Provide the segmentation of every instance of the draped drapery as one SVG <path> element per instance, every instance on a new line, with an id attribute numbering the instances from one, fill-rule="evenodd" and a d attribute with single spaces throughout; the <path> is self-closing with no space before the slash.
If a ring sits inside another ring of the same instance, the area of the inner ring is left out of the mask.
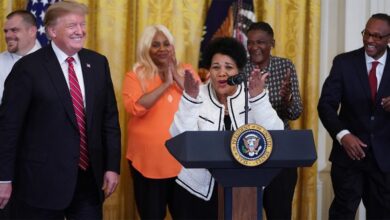
<path id="1" fill-rule="evenodd" d="M 276 45 L 272 53 L 276 55 L 290 58 L 296 66 L 304 108 L 302 116 L 291 124 L 293 129 L 312 129 L 316 141 L 318 126 L 318 117 L 316 108 L 318 100 L 318 90 L 320 43 L 320 0 L 264 0 L 262 1 L 255 1 L 255 11 L 259 20 L 263 20 L 269 22 L 274 29 Z M 317 202 L 316 193 L 317 167 L 315 166 L 308 168 L 300 168 L 298 181 L 295 193 L 293 207 L 293 219 L 315 219 Z"/>
<path id="2" fill-rule="evenodd" d="M 125 155 L 126 147 L 126 124 L 127 118 L 121 98 L 121 88 L 124 74 L 131 69 L 135 61 L 136 43 L 144 28 L 148 25 L 157 23 L 166 25 L 171 31 L 175 37 L 176 55 L 180 61 L 190 63 L 196 68 L 198 64 L 199 48 L 208 6 L 212 0 L 77 0 L 89 6 L 89 13 L 87 17 L 87 47 L 105 55 L 109 60 L 115 91 L 117 97 L 123 140 L 121 182 L 115 194 L 104 203 L 104 219 L 137 219 L 131 179 Z M 320 0 L 255 0 L 254 2 L 257 19 L 266 21 L 274 28 L 276 44 L 271 54 L 279 56 L 290 58 L 296 66 L 304 108 L 303 114 L 298 120 L 294 122 L 292 127 L 296 129 L 312 129 L 316 138 L 318 120 L 316 108 L 318 96 L 319 57 L 320 17 Z M 301 168 L 298 182 L 295 194 L 293 215 L 295 219 L 316 219 L 316 189 L 317 167 Z M 6 15 L 13 10 L 26 8 L 27 0 L 0 0 L 0 10 L 1 26 L 2 28 Z M 0 31 L 0 51 L 5 51 L 4 33 Z"/>

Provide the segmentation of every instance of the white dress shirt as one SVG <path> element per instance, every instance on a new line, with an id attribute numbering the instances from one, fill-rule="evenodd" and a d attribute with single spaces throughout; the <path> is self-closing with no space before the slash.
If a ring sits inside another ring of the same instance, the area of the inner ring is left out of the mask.
<path id="1" fill-rule="evenodd" d="M 66 81 L 68 86 L 68 88 L 70 88 L 69 81 L 68 67 L 68 63 L 66 60 L 69 56 L 59 49 L 57 45 L 53 42 L 51 42 L 52 47 L 57 58 L 60 64 Z M 82 95 L 84 108 L 86 106 L 85 93 L 84 79 L 83 78 L 81 65 L 79 57 L 77 53 L 71 56 L 76 60 L 73 63 L 74 68 L 76 75 L 80 88 Z"/>
<path id="2" fill-rule="evenodd" d="M 11 53 L 7 51 L 3 51 L 5 52 L 0 53 L 0 105 L 1 103 L 4 87 L 4 83 L 7 77 L 11 71 L 13 66 L 22 56 L 18 55 L 14 53 Z M 36 41 L 34 46 L 27 54 L 31 53 L 41 48 L 40 43 L 37 41 Z"/>
<path id="3" fill-rule="evenodd" d="M 376 68 L 377 87 L 377 91 L 378 89 L 383 75 L 384 67 L 386 63 L 387 55 L 387 50 L 385 50 L 385 53 L 377 60 L 376 60 L 369 56 L 365 53 L 366 66 L 367 70 L 367 74 L 369 74 L 370 71 L 372 66 L 372 62 L 376 61 L 380 62 L 379 63 Z M 345 129 L 341 131 L 336 135 L 336 138 L 338 141 L 340 145 L 342 145 L 341 140 L 345 135 L 350 133 L 350 131 L 346 129 Z"/>
<path id="4" fill-rule="evenodd" d="M 56 46 L 54 42 L 51 42 L 52 47 L 57 58 L 60 64 L 66 81 L 69 89 L 68 64 L 66 60 L 69 56 L 67 55 Z M 77 79 L 78 79 L 79 84 L 81 92 L 83 97 L 84 106 L 85 108 L 85 89 L 81 66 L 79 57 L 77 53 L 72 56 L 75 60 L 73 64 Z M 13 54 L 7 53 L 10 55 L 7 59 L 8 62 L 15 61 L 11 64 L 13 65 L 20 57 L 16 59 L 15 55 Z M 2 183 L 11 183 L 11 181 L 0 181 L 0 185 Z M 3 91 L 3 87 L 1 87 L 1 95 Z M 0 61 L 0 66 L 2 66 L 2 64 Z M 10 70 L 13 67 L 11 66 Z M 3 85 L 4 81 L 2 84 Z"/>

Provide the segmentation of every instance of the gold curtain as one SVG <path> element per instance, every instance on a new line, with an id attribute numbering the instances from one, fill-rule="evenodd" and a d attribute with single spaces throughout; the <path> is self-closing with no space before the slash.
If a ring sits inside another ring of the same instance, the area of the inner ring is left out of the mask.
<path id="1" fill-rule="evenodd" d="M 264 0 L 262 1 L 255 1 L 255 8 L 258 19 L 269 22 L 274 29 L 276 45 L 272 53 L 276 55 L 290 58 L 296 67 L 300 84 L 300 90 L 304 106 L 304 110 L 302 116 L 291 124 L 294 129 L 312 129 L 313 131 L 315 140 L 317 140 L 318 122 L 318 117 L 316 108 L 318 97 L 319 64 L 320 30 L 320 0 Z M 316 164 L 312 168 L 299 168 L 299 176 L 294 198 L 293 209 L 293 219 L 316 219 L 316 209 L 317 203 L 316 190 L 317 168 Z"/>
<path id="2" fill-rule="evenodd" d="M 136 43 L 143 30 L 147 25 L 159 23 L 167 26 L 175 36 L 176 53 L 180 61 L 191 63 L 196 69 L 198 60 L 201 37 L 208 7 L 212 0 L 88 0 L 77 0 L 89 6 L 89 14 L 87 18 L 87 47 L 105 55 L 109 61 L 119 109 L 123 144 L 121 180 L 118 189 L 111 198 L 106 201 L 104 207 L 104 219 L 137 219 L 131 179 L 125 155 L 126 125 L 127 117 L 123 107 L 121 96 L 121 89 L 124 73 L 130 70 L 135 61 Z M 263 20 L 270 23 L 274 29 L 276 45 L 272 52 L 275 55 L 290 58 L 296 66 L 300 84 L 300 89 L 304 104 L 304 112 L 300 119 L 293 123 L 293 129 L 312 129 L 316 141 L 317 133 L 317 115 L 316 107 L 318 96 L 320 21 L 320 0 L 254 0 L 256 16 L 258 20 Z M 316 190 L 317 166 L 301 169 L 294 199 L 293 219 L 316 219 Z M 27 0 L 0 0 L 0 8 L 1 28 L 6 15 L 13 10 L 26 8 Z M 5 50 L 4 33 L 0 31 L 0 51 Z"/>

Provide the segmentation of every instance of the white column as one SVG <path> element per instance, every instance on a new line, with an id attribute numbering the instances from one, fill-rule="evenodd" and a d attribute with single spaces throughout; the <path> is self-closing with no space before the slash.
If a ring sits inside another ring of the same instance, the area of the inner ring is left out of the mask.
<path id="1" fill-rule="evenodd" d="M 344 21 L 344 9 L 344 1 L 328 0 L 323 0 L 321 3 L 321 30 L 320 53 L 320 74 L 319 78 L 320 92 L 324 82 L 330 71 L 332 64 L 333 58 L 338 54 L 344 50 Z M 317 148 L 318 157 L 317 162 L 318 171 L 317 190 L 317 220 L 328 219 L 328 212 L 333 196 L 333 192 L 330 177 L 330 163 L 328 160 L 331 148 L 332 140 L 320 121 L 319 120 Z"/>

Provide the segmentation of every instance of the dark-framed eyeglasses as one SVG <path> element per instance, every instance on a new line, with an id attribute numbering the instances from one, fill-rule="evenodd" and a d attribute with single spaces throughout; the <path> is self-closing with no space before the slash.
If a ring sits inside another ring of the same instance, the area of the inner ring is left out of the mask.
<path id="1" fill-rule="evenodd" d="M 390 33 L 385 35 L 373 34 L 370 33 L 365 30 L 364 29 L 361 33 L 364 39 L 365 37 L 366 39 L 370 37 L 373 37 L 371 38 L 375 41 L 379 41 L 382 40 L 382 39 L 390 36 Z"/>

